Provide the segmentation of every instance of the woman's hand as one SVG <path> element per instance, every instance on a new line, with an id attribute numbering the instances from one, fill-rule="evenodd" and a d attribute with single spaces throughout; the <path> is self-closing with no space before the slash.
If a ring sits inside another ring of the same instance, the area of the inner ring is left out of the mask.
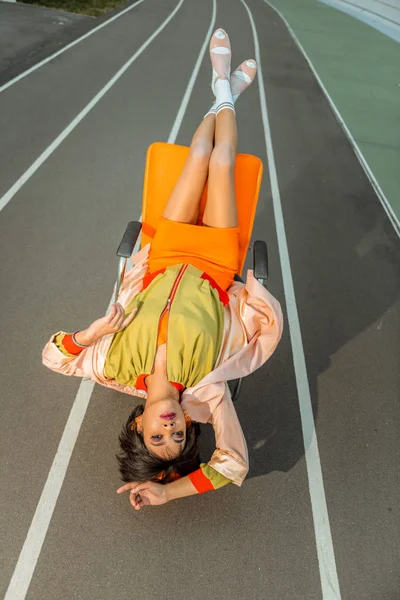
<path id="1" fill-rule="evenodd" d="M 129 316 L 125 318 L 125 310 L 118 302 L 111 305 L 109 314 L 96 320 L 85 330 L 79 332 L 74 336 L 77 342 L 85 346 L 90 345 L 105 335 L 121 331 L 131 323 L 137 312 L 137 308 L 134 309 Z"/>
<path id="2" fill-rule="evenodd" d="M 117 491 L 119 494 L 124 492 L 130 490 L 130 495 L 129 499 L 131 504 L 135 510 L 140 510 L 143 506 L 150 505 L 160 505 L 168 502 L 167 490 L 167 486 L 150 481 L 143 483 L 139 483 L 131 482 L 121 487 Z"/>

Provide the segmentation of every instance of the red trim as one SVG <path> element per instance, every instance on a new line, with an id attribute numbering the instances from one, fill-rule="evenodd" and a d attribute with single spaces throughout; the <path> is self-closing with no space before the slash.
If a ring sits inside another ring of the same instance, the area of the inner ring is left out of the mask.
<path id="1" fill-rule="evenodd" d="M 145 382 L 145 378 L 149 375 L 147 374 L 143 374 L 139 375 L 136 381 L 135 387 L 137 390 L 141 390 L 147 392 L 147 386 Z"/>
<path id="2" fill-rule="evenodd" d="M 204 272 L 201 276 L 202 279 L 209 281 L 211 287 L 217 290 L 221 302 L 225 307 L 229 302 L 229 297 L 228 293 L 221 288 L 214 279 Z M 156 276 L 166 271 L 166 267 L 153 273 L 146 275 L 143 279 L 143 286 L 142 290 L 146 289 L 149 286 Z M 176 289 L 180 282 L 182 278 L 183 274 L 179 273 L 172 289 L 169 297 L 172 301 L 174 296 L 176 292 Z M 187 265 L 184 266 L 187 267 Z"/>
<path id="3" fill-rule="evenodd" d="M 77 355 L 81 353 L 83 349 L 83 348 L 74 343 L 72 338 L 72 334 L 66 334 L 62 340 L 62 344 L 67 352 L 70 354 Z"/>
<path id="4" fill-rule="evenodd" d="M 166 268 L 162 269 L 161 269 L 153 273 L 148 273 L 143 279 L 143 286 L 142 291 L 146 289 L 154 279 L 156 276 L 160 274 L 165 272 Z"/>
<path id="5" fill-rule="evenodd" d="M 216 282 L 215 280 L 211 278 L 208 274 L 204 272 L 201 277 L 203 279 L 209 281 L 211 287 L 217 290 L 221 303 L 225 306 L 229 303 L 229 297 L 228 293 L 221 288 Z"/>
<path id="6" fill-rule="evenodd" d="M 182 393 L 185 389 L 185 385 L 184 387 L 182 384 L 174 382 L 169 382 L 180 392 L 178 393 Z"/>
<path id="7" fill-rule="evenodd" d="M 136 381 L 135 387 L 137 390 L 141 390 L 146 392 L 148 391 L 147 386 L 145 382 L 145 378 L 149 375 L 147 374 L 142 374 L 140 375 L 139 375 Z M 174 382 L 170 382 L 181 394 L 185 389 L 185 388 L 182 384 Z"/>
<path id="8" fill-rule="evenodd" d="M 201 494 L 215 489 L 212 484 L 210 480 L 205 476 L 201 468 L 193 472 L 188 475 L 190 480 L 200 495 Z"/>
<path id="9" fill-rule="evenodd" d="M 176 278 L 173 286 L 168 299 L 166 307 L 167 305 L 168 307 L 168 302 L 169 300 L 171 305 L 173 301 L 177 291 L 179 285 L 183 277 L 186 270 L 187 270 L 188 266 L 189 265 L 185 264 L 181 268 Z"/>
<path id="10" fill-rule="evenodd" d="M 144 222 L 142 222 L 142 232 L 145 236 L 146 235 L 152 239 L 154 238 L 156 231 L 156 229 L 150 225 Z"/>

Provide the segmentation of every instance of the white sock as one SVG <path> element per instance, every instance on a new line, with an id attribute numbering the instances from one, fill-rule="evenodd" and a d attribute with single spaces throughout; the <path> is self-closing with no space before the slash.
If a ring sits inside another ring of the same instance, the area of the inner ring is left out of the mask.
<path id="1" fill-rule="evenodd" d="M 234 105 L 236 101 L 240 94 L 235 94 L 235 96 L 232 96 L 231 88 L 229 80 L 221 79 L 217 79 L 215 86 L 216 100 L 215 102 L 206 114 L 204 118 L 206 118 L 210 113 L 215 115 L 222 110 L 227 108 L 235 112 Z"/>
<path id="2" fill-rule="evenodd" d="M 248 86 L 242 87 L 238 81 L 238 80 L 242 80 L 248 84 L 250 84 L 251 80 L 248 74 L 238 69 L 235 72 L 235 77 L 236 79 L 233 84 L 231 83 L 231 92 L 232 88 L 238 90 L 237 93 L 232 93 L 233 101 L 234 106 L 237 100 L 241 94 Z M 204 118 L 211 114 L 215 115 L 217 111 L 216 106 L 217 106 L 216 101 L 206 114 Z M 255 65 L 253 60 L 249 60 L 251 61 L 247 61 L 247 66 L 251 67 Z"/>
<path id="3" fill-rule="evenodd" d="M 230 83 L 229 79 L 218 79 L 215 84 L 216 101 L 215 104 L 216 114 L 225 109 L 229 109 L 235 112 L 234 107 L 234 103 L 232 95 Z"/>

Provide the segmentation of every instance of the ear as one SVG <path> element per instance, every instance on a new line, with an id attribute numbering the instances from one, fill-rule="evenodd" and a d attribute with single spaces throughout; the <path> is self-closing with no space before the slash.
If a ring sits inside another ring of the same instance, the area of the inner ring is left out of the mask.
<path id="1" fill-rule="evenodd" d="M 139 416 L 135 418 L 136 425 L 137 431 L 140 435 L 143 431 L 142 420 L 142 415 L 139 415 Z"/>

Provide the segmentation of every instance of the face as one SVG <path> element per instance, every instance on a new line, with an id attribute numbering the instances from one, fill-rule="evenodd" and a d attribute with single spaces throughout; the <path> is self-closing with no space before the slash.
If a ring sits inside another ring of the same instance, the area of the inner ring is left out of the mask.
<path id="1" fill-rule="evenodd" d="M 186 439 L 186 424 L 184 414 L 179 403 L 174 400 L 161 400 L 147 405 L 142 416 L 141 425 L 139 430 L 142 434 L 146 446 L 151 453 L 166 459 L 176 458 L 182 451 L 185 445 Z"/>

